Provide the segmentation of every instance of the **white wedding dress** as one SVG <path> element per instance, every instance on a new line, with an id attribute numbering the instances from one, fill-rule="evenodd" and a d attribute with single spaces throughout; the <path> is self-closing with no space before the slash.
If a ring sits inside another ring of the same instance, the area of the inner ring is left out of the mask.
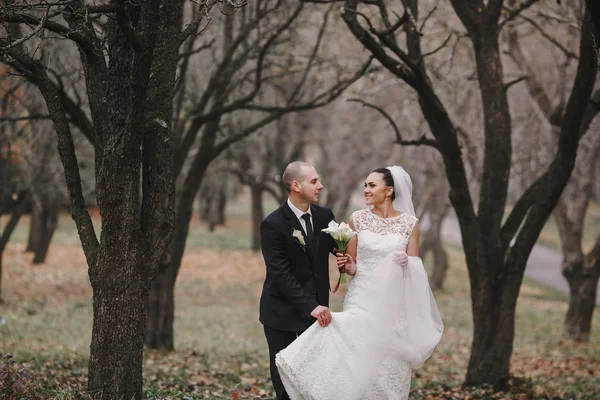
<path id="1" fill-rule="evenodd" d="M 409 214 L 383 219 L 366 209 L 353 212 L 353 223 L 358 234 L 357 255 L 357 273 L 350 281 L 342 312 L 334 313 L 331 324 L 324 328 L 316 322 L 301 335 L 288 347 L 277 354 L 276 363 L 286 390 L 293 400 L 378 400 L 407 399 L 410 391 L 411 368 L 418 368 L 431 354 L 441 337 L 443 325 L 420 258 L 410 256 L 408 266 L 403 268 L 393 263 L 392 258 L 395 251 L 405 251 L 409 239 L 417 219 Z"/>

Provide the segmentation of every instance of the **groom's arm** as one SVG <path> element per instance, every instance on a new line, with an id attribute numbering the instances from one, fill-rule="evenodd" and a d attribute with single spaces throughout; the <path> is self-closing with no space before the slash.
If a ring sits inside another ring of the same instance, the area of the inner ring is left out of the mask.
<path id="1" fill-rule="evenodd" d="M 300 284 L 296 278 L 291 272 L 289 262 L 286 255 L 283 235 L 271 225 L 272 224 L 265 220 L 261 224 L 260 230 L 261 234 L 261 245 L 263 255 L 268 272 L 273 275 L 278 286 L 283 294 L 301 314 L 304 318 L 308 318 L 313 310 L 319 305 L 315 298 L 309 295 Z"/>

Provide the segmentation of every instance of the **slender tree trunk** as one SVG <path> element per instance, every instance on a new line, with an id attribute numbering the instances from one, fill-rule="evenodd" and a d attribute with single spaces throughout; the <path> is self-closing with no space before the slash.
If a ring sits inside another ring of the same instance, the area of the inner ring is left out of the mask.
<path id="1" fill-rule="evenodd" d="M 432 274 L 430 278 L 431 286 L 433 290 L 443 290 L 443 288 L 449 263 L 447 253 L 443 246 L 441 235 L 441 226 L 447 214 L 449 208 L 448 204 L 444 204 L 442 208 L 432 208 L 429 214 L 431 219 L 429 228 L 425 234 L 421 247 L 421 257 L 424 257 L 429 251 L 432 252 L 434 260 Z"/>
<path id="2" fill-rule="evenodd" d="M 146 324 L 146 343 L 151 348 L 157 349 L 161 348 L 168 349 L 174 349 L 173 323 L 174 319 L 174 304 L 173 295 L 176 278 L 182 261 L 189 229 L 189 225 L 193 214 L 193 203 L 211 159 L 210 155 L 216 134 L 216 128 L 212 135 L 206 134 L 204 140 L 211 136 L 212 143 L 205 142 L 191 167 L 177 201 L 175 221 L 173 235 L 168 251 L 169 264 L 164 270 L 157 273 L 149 294 L 149 299 L 154 299 L 147 304 L 148 313 L 153 319 Z M 209 125 L 213 127 L 218 126 L 218 122 Z M 159 310 L 158 307 L 166 307 Z"/>
<path id="3" fill-rule="evenodd" d="M 172 274 L 172 269 L 169 268 L 170 264 L 170 256 L 165 255 L 161 261 L 159 269 L 152 282 L 148 299 L 147 306 L 148 311 L 146 323 L 146 327 L 145 342 L 148 347 L 154 349 L 161 348 L 169 350 L 174 349 L 174 333 L 173 329 L 174 315 L 174 296 L 175 278 Z"/>
<path id="4" fill-rule="evenodd" d="M 41 207 L 37 204 L 39 203 L 34 200 L 31 214 L 29 234 L 27 247 L 25 252 L 35 252 L 36 247 L 37 248 L 40 241 L 41 219 Z"/>
<path id="5" fill-rule="evenodd" d="M 443 290 L 449 263 L 447 253 L 444 248 L 442 244 L 441 240 L 439 236 L 433 240 L 431 246 L 431 251 L 433 252 L 434 260 L 433 269 L 430 281 L 431 281 L 431 286 L 434 291 L 439 290 Z"/>
<path id="6" fill-rule="evenodd" d="M 2 287 L 3 281 L 2 283 L 3 271 L 3 251 L 0 251 L 0 304 L 2 304 L 4 302 L 2 294 Z"/>
<path id="7" fill-rule="evenodd" d="M 27 192 L 22 192 L 24 193 L 19 194 L 17 206 L 13 210 L 10 218 L 0 237 L 0 304 L 2 301 L 2 272 L 3 274 L 2 259 L 3 253 L 13 232 L 25 210 L 27 202 L 26 200 Z"/>
<path id="8" fill-rule="evenodd" d="M 59 210 L 58 206 L 54 204 L 44 204 L 43 209 L 39 218 L 38 234 L 36 246 L 34 250 L 34 254 L 33 264 L 39 264 L 44 262 L 53 236 L 56 230 Z"/>
<path id="9" fill-rule="evenodd" d="M 587 256 L 583 257 L 572 258 L 565 262 L 563 266 L 563 274 L 568 282 L 570 290 L 570 301 L 564 324 L 564 337 L 577 342 L 589 342 L 592 318 L 596 305 L 597 287 L 600 276 L 600 241 L 598 241 L 595 247 Z"/>
<path id="10" fill-rule="evenodd" d="M 256 251 L 260 249 L 260 224 L 264 218 L 263 207 L 263 196 L 262 189 L 258 186 L 254 185 L 250 185 L 251 192 L 252 224 L 252 250 Z"/>

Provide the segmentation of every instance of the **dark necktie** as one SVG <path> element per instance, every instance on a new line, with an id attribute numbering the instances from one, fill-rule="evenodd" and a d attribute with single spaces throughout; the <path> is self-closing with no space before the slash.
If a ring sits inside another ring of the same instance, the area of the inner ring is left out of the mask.
<path id="1" fill-rule="evenodd" d="M 302 215 L 302 217 L 305 221 L 306 225 L 306 229 L 308 245 L 312 248 L 314 247 L 314 234 L 313 229 L 310 218 L 311 217 L 309 213 L 306 213 Z"/>

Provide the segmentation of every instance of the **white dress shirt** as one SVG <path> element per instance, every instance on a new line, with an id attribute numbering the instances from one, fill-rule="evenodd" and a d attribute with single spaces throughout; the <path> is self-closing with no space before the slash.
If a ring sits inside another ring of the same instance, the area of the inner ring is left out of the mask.
<path id="1" fill-rule="evenodd" d="M 288 197 L 287 202 L 289 206 L 298 219 L 304 231 L 304 234 L 307 235 L 306 225 L 306 221 L 301 216 L 307 213 L 299 209 L 295 206 L 293 205 L 289 198 Z M 308 213 L 310 214 L 310 218 L 311 224 L 313 228 L 313 234 L 314 232 L 314 224 L 312 214 L 309 205 L 309 208 L 307 212 Z"/>

